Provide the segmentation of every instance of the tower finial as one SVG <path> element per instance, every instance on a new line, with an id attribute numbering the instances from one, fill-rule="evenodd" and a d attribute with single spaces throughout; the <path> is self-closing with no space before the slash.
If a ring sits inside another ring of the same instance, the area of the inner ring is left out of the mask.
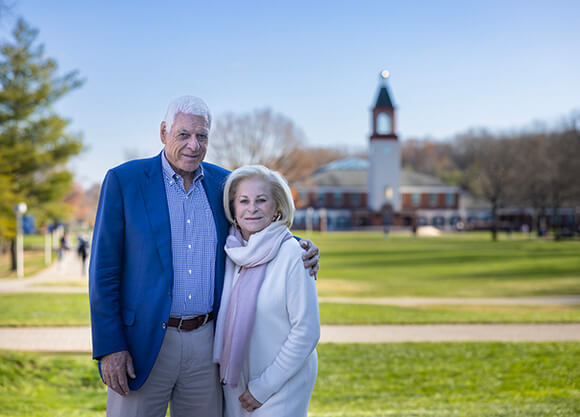
<path id="1" fill-rule="evenodd" d="M 390 74 L 390 72 L 389 71 L 385 69 L 386 70 L 381 71 L 380 75 L 381 81 L 386 79 L 389 78 Z"/>

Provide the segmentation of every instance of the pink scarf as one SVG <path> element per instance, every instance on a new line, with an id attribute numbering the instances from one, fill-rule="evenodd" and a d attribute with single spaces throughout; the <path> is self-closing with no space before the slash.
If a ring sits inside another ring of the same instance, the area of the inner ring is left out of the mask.
<path id="1" fill-rule="evenodd" d="M 248 243 L 244 247 L 241 233 L 233 227 L 230 228 L 230 233 L 226 241 L 225 250 L 229 260 L 226 272 L 224 291 L 222 298 L 223 306 L 227 308 L 227 313 L 218 315 L 214 353 L 214 361 L 220 362 L 220 379 L 222 383 L 236 387 L 239 381 L 243 362 L 247 355 L 250 337 L 254 326 L 258 295 L 265 276 L 267 265 L 277 254 L 282 243 L 293 236 L 282 222 L 274 222 L 261 231 L 250 236 Z M 232 263 L 241 269 L 237 280 L 232 289 L 231 284 L 233 280 L 234 270 Z"/>

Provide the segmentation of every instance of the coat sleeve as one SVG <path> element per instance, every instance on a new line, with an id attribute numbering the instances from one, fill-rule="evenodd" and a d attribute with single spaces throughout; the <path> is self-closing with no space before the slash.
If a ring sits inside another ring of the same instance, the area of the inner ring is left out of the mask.
<path id="1" fill-rule="evenodd" d="M 108 354 L 128 349 L 123 329 L 121 310 L 121 281 L 123 269 L 122 264 L 124 248 L 124 222 L 123 197 L 119 181 L 114 171 L 109 171 L 103 181 L 95 223 L 89 272 L 89 290 L 93 351 L 93 358 L 98 359 Z"/>
<path id="2" fill-rule="evenodd" d="M 279 391 L 285 383 L 301 369 L 307 359 L 314 350 L 320 337 L 320 322 L 315 280 L 309 275 L 303 264 L 301 257 L 298 257 L 291 267 L 286 277 L 286 306 L 290 322 L 290 331 L 278 354 L 272 364 L 268 366 L 260 376 L 249 382 L 248 387 L 250 392 L 256 400 L 263 403 L 275 393 Z"/>

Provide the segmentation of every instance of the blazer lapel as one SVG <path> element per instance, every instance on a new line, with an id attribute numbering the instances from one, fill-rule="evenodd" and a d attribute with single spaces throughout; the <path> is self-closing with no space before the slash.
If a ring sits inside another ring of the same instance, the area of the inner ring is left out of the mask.
<path id="1" fill-rule="evenodd" d="M 212 176 L 208 171 L 210 170 L 204 169 L 204 176 L 202 180 L 202 184 L 205 190 L 213 215 L 218 236 L 218 244 L 225 240 L 225 236 L 227 233 L 228 227 L 228 223 L 225 217 L 223 206 L 223 188 L 225 179 Z"/>
<path id="2" fill-rule="evenodd" d="M 151 225 L 153 243 L 157 246 L 158 253 L 163 267 L 173 275 L 171 238 L 169 213 L 161 163 L 161 152 L 157 157 L 153 158 L 150 168 L 146 173 L 147 179 L 142 184 L 142 193 L 144 198 L 146 211 Z"/>

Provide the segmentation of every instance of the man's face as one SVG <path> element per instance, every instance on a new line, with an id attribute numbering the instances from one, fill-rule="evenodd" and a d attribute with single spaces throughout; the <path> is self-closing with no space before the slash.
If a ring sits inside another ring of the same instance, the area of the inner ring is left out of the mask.
<path id="1" fill-rule="evenodd" d="M 165 155 L 168 161 L 172 166 L 176 173 L 184 177 L 191 175 L 199 166 L 206 155 L 208 142 L 209 127 L 204 117 L 196 115 L 182 113 L 178 113 L 176 116 L 169 132 L 166 131 L 165 121 L 161 125 L 161 140 L 165 147 Z"/>

